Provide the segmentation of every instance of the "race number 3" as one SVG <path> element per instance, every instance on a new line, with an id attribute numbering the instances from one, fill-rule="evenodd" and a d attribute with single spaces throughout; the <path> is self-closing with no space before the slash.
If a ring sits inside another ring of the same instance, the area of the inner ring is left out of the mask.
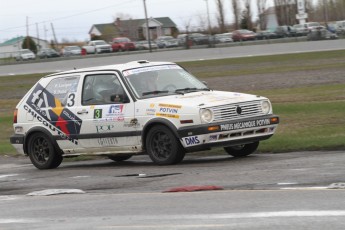
<path id="1" fill-rule="evenodd" d="M 102 109 L 95 109 L 94 112 L 94 119 L 98 119 L 102 118 Z"/>
<path id="2" fill-rule="evenodd" d="M 75 102 L 75 94 L 69 94 L 67 102 L 67 106 L 70 107 L 74 106 Z"/>

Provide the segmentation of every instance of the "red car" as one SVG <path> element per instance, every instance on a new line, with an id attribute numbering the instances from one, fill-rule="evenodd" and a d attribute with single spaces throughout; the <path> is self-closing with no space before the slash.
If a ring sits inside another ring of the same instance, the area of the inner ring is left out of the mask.
<path id="1" fill-rule="evenodd" d="M 248 30 L 243 29 L 239 30 L 236 30 L 232 32 L 232 37 L 233 41 L 242 41 L 255 40 L 256 38 L 256 33 L 253 33 L 255 32 Z"/>
<path id="2" fill-rule="evenodd" d="M 113 39 L 111 44 L 113 51 L 113 52 L 122 51 L 130 51 L 135 50 L 135 45 L 129 38 L 125 37 L 118 37 Z"/>

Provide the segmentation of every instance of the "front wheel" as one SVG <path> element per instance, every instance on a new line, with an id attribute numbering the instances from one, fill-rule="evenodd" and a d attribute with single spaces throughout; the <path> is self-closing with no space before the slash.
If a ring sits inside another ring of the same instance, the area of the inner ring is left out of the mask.
<path id="1" fill-rule="evenodd" d="M 249 155 L 256 151 L 259 145 L 259 142 L 256 142 L 248 144 L 234 146 L 224 147 L 224 150 L 230 155 L 234 157 L 244 157 Z"/>
<path id="2" fill-rule="evenodd" d="M 165 165 L 176 164 L 182 161 L 185 155 L 185 151 L 181 144 L 175 136 L 170 129 L 165 126 L 161 125 L 157 125 L 150 129 L 147 136 L 146 141 L 146 150 L 150 157 L 152 161 L 159 165 Z"/>
<path id="3" fill-rule="evenodd" d="M 28 143 L 28 154 L 32 163 L 36 168 L 41 169 L 48 169 L 57 168 L 61 163 L 63 159 L 62 155 L 56 151 L 56 150 L 48 136 L 42 133 L 35 133 L 29 138 Z"/>

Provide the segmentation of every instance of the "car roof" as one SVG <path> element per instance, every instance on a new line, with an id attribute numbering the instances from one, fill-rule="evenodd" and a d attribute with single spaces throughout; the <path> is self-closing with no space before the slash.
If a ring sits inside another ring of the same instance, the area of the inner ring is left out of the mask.
<path id="1" fill-rule="evenodd" d="M 115 71 L 113 70 L 123 71 L 129 69 L 139 68 L 153 66 L 158 65 L 171 64 L 175 64 L 177 63 L 169 62 L 150 62 L 146 60 L 140 60 L 136 61 L 133 61 L 121 64 L 108 65 L 102 66 L 91 67 L 87 68 L 75 69 L 73 70 L 56 73 L 45 76 L 46 77 L 51 77 L 60 75 L 77 73 L 84 72 L 104 71 Z"/>

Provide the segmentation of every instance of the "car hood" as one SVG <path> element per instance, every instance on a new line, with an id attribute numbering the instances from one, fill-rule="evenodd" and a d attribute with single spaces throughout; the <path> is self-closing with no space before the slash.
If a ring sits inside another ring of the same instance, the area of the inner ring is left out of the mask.
<path id="1" fill-rule="evenodd" d="M 216 106 L 235 103 L 239 103 L 249 101 L 267 99 L 264 97 L 234 92 L 216 91 L 204 91 L 200 92 L 187 93 L 183 95 L 177 95 L 146 99 L 149 100 L 149 103 L 170 104 L 177 105 L 203 108 Z"/>

